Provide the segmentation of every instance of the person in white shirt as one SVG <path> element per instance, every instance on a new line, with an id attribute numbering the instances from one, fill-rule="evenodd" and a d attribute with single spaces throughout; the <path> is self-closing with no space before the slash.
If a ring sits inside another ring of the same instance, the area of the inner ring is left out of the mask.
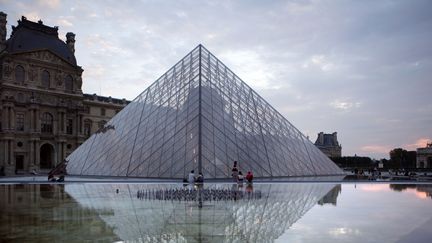
<path id="1" fill-rule="evenodd" d="M 195 177 L 194 170 L 193 170 L 189 173 L 188 178 L 188 182 L 190 183 L 194 183 L 195 181 Z"/>

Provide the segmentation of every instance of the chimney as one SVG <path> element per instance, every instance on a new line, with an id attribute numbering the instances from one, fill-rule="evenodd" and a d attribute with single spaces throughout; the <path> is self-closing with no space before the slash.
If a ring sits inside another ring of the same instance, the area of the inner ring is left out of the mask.
<path id="1" fill-rule="evenodd" d="M 315 142 L 319 144 L 317 145 L 323 145 L 324 143 L 324 136 L 323 132 L 319 132 L 321 133 L 318 133 L 317 142 Z"/>
<path id="2" fill-rule="evenodd" d="M 6 26 L 7 20 L 7 14 L 3 12 L 0 11 L 0 51 L 3 51 L 6 47 L 6 40 L 7 30 Z"/>
<path id="3" fill-rule="evenodd" d="M 336 147 L 338 144 L 337 136 L 337 132 L 334 132 L 333 135 L 333 142 Z"/>
<path id="4" fill-rule="evenodd" d="M 68 32 L 66 35 L 66 43 L 68 46 L 68 47 L 73 54 L 75 51 L 75 46 L 74 48 L 75 42 L 75 34 L 71 32 Z"/>

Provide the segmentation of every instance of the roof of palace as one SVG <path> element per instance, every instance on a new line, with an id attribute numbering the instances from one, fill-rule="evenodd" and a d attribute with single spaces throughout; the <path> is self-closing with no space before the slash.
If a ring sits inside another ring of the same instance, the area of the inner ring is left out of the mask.
<path id="1" fill-rule="evenodd" d="M 6 51 L 10 53 L 24 52 L 28 51 L 41 50 L 46 49 L 51 51 L 59 56 L 69 63 L 75 66 L 77 65 L 76 60 L 74 53 L 70 50 L 65 42 L 58 38 L 58 26 L 52 27 L 44 25 L 42 21 L 34 22 L 28 20 L 23 16 L 21 20 L 18 20 L 18 26 L 12 26 L 12 33 L 10 37 L 7 41 L 7 46 Z"/>

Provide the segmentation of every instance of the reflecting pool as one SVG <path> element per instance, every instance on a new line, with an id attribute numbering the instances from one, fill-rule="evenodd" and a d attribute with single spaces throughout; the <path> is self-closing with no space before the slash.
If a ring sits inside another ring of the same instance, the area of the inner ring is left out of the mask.
<path id="1" fill-rule="evenodd" d="M 62 185 L 32 184 L 0 185 L 0 241 L 15 242 L 25 242 L 29 241 L 48 242 L 64 241 L 69 242 L 115 242 L 119 241 L 132 242 L 429 242 L 432 236 L 432 184 L 361 184 L 345 183 L 341 184 L 319 183 L 282 183 L 245 185 L 241 186 L 234 184 L 206 184 L 200 187 L 178 184 L 115 184 L 75 183 Z"/>

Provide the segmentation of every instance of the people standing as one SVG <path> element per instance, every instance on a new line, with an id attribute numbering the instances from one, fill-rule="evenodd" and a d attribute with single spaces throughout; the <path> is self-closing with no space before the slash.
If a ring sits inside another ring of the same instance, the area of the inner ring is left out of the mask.
<path id="1" fill-rule="evenodd" d="M 191 171 L 188 176 L 188 182 L 192 184 L 193 183 L 195 182 L 195 177 L 194 170 L 191 170 Z"/>
<path id="2" fill-rule="evenodd" d="M 202 173 L 199 173 L 199 174 L 196 179 L 196 183 L 203 183 L 204 182 L 204 178 Z"/>
<path id="3" fill-rule="evenodd" d="M 253 177 L 253 175 L 251 171 L 248 171 L 247 176 L 246 174 L 246 179 L 248 183 L 252 183 Z"/>
<path id="4" fill-rule="evenodd" d="M 232 176 L 235 181 L 239 180 L 238 179 L 238 170 L 239 172 L 237 165 L 237 161 L 234 161 L 234 164 L 232 170 Z"/>
<path id="5" fill-rule="evenodd" d="M 243 179 L 244 179 L 243 175 L 241 171 L 240 170 L 238 176 L 237 181 L 239 184 L 243 184 Z"/>

